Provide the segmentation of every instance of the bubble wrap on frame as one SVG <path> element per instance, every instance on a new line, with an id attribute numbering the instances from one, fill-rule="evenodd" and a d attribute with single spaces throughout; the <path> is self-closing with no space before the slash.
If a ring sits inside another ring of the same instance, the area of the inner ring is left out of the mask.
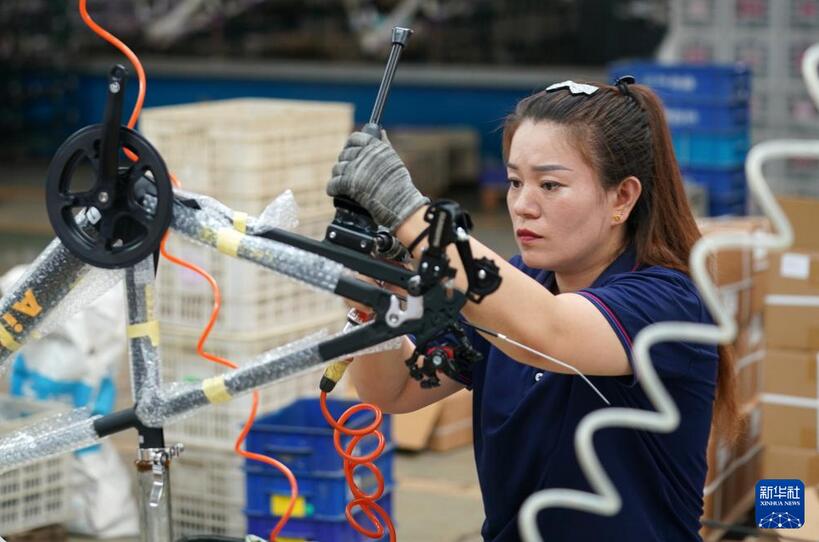
<path id="1" fill-rule="evenodd" d="M 288 189 L 274 199 L 263 211 L 259 217 L 248 215 L 246 219 L 246 232 L 252 235 L 259 235 L 267 231 L 274 229 L 294 230 L 298 225 L 298 206 L 292 191 Z M 196 200 L 199 206 L 213 216 L 218 216 L 227 224 L 232 224 L 237 213 L 219 201 L 212 197 L 176 188 L 174 193 L 186 199 Z"/>
<path id="2" fill-rule="evenodd" d="M 154 268 L 153 255 L 136 264 L 136 266 L 126 269 L 126 295 L 128 311 L 128 324 L 131 329 L 137 326 L 144 326 L 144 332 L 128 339 L 132 389 L 132 398 L 135 402 L 143 389 L 147 388 L 155 390 L 161 386 L 161 375 L 160 356 L 158 344 L 154 344 L 151 333 L 158 339 L 159 328 L 154 309 Z"/>
<path id="3" fill-rule="evenodd" d="M 111 289 L 121 283 L 123 278 L 123 269 L 106 269 L 89 266 L 87 272 L 82 276 L 57 307 L 45 317 L 43 324 L 36 330 L 35 337 L 47 335 L 64 322 L 67 318 L 83 309 L 88 305 L 101 297 Z"/>
<path id="4" fill-rule="evenodd" d="M 23 466 L 45 458 L 57 456 L 91 445 L 100 440 L 94 429 L 94 422 L 99 416 L 89 417 L 90 410 L 86 407 L 54 415 L 40 422 L 0 438 L 0 472 Z"/>
<path id="5" fill-rule="evenodd" d="M 48 313 L 59 306 L 70 292 L 92 268 L 71 254 L 58 239 L 54 239 L 29 267 L 29 268 L 0 300 L 0 315 L 8 315 L 13 319 L 11 323 L 5 319 L 0 321 L 0 377 L 5 372 L 15 351 L 47 320 Z M 74 310 L 80 307 L 71 304 Z M 68 314 L 63 312 L 63 319 Z"/>
<path id="6" fill-rule="evenodd" d="M 403 336 L 397 336 L 383 342 L 335 359 L 330 361 L 333 361 L 348 359 L 357 356 L 396 350 L 401 348 L 403 341 Z M 367 323 L 360 326 L 352 323 L 348 322 L 343 329 L 340 334 L 346 334 L 360 327 L 372 325 L 372 323 Z"/>
<path id="7" fill-rule="evenodd" d="M 301 339 L 268 351 L 250 360 L 237 369 L 224 373 L 224 386 L 232 399 L 257 389 L 292 376 L 321 364 L 331 361 L 323 359 L 318 351 L 321 343 L 347 333 L 355 328 L 346 327 L 342 331 L 329 336 L 325 330 L 314 333 Z M 150 427 L 161 427 L 182 419 L 200 407 L 211 404 L 204 391 L 201 383 L 184 383 L 177 382 L 164 386 L 158 394 L 143 393 L 136 412 L 141 422 Z M 356 355 L 396 349 L 401 343 L 401 337 L 396 337 L 374 346 L 366 348 L 342 357 L 341 359 Z"/>
<path id="8" fill-rule="evenodd" d="M 342 265 L 325 258 L 285 244 L 259 237 L 239 234 L 240 238 L 235 255 L 321 290 L 333 292 L 344 269 Z M 177 202 L 174 206 L 174 214 L 171 227 L 188 238 L 211 247 L 218 247 L 219 233 L 233 228 L 232 220 L 215 211 L 206 209 L 196 210 Z"/>
<path id="9" fill-rule="evenodd" d="M 318 351 L 318 346 L 327 336 L 326 331 L 319 331 L 299 340 L 270 350 L 244 363 L 238 368 L 223 374 L 225 387 L 232 399 L 256 389 L 294 375 L 324 362 Z M 176 382 L 165 385 L 157 394 L 144 389 L 135 413 L 145 426 L 160 427 L 178 421 L 199 408 L 211 404 L 202 387 L 202 383 L 187 383 Z"/>

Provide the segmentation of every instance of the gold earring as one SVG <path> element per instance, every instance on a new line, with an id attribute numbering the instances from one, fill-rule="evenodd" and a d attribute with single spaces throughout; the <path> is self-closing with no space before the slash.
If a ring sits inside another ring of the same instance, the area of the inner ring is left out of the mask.
<path id="1" fill-rule="evenodd" d="M 622 215 L 620 214 L 616 214 L 618 215 L 614 215 L 613 218 L 615 222 L 619 222 L 622 218 Z"/>

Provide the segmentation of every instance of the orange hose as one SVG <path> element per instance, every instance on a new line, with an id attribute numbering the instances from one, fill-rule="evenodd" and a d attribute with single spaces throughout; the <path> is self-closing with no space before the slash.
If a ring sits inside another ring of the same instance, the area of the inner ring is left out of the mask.
<path id="1" fill-rule="evenodd" d="M 274 542 L 279 533 L 290 518 L 298 497 L 298 488 L 296 479 L 290 469 L 275 459 L 243 450 L 242 446 L 254 422 L 258 410 L 259 396 L 254 390 L 252 397 L 252 406 L 247 420 L 234 445 L 234 451 L 243 457 L 270 465 L 280 470 L 290 482 L 291 496 L 287 509 L 269 535 L 270 541 Z M 165 246 L 168 236 L 167 231 L 160 245 L 160 251 L 163 257 L 175 264 L 188 269 L 202 276 L 213 289 L 214 301 L 210 318 L 197 343 L 197 352 L 202 358 L 232 368 L 238 367 L 235 363 L 205 351 L 204 345 L 217 319 L 221 306 L 221 292 L 215 280 L 202 268 L 174 256 L 167 251 Z M 79 9 L 82 19 L 89 28 L 124 54 L 135 68 L 138 77 L 139 87 L 137 100 L 128 123 L 128 128 L 133 128 L 136 124 L 143 106 L 146 88 L 146 76 L 142 65 L 136 54 L 121 41 L 94 22 L 87 11 L 87 0 L 79 0 Z M 127 149 L 123 149 L 127 157 L 133 161 L 138 160 L 138 156 Z M 178 188 L 181 184 L 172 172 L 170 176 L 173 185 Z"/>
<path id="2" fill-rule="evenodd" d="M 234 451 L 243 457 L 270 465 L 281 471 L 289 481 L 291 491 L 290 500 L 286 509 L 269 536 L 271 542 L 275 541 L 276 538 L 290 518 L 298 497 L 298 489 L 297 482 L 292 472 L 289 468 L 280 462 L 270 457 L 246 451 L 241 448 L 254 422 L 258 410 L 259 396 L 255 390 L 252 395 L 252 402 L 251 411 L 245 424 L 234 445 Z M 167 232 L 160 246 L 160 253 L 171 262 L 190 270 L 202 276 L 210 285 L 213 291 L 214 299 L 213 307 L 210 318 L 198 341 L 196 350 L 199 355 L 205 359 L 232 368 L 238 367 L 235 363 L 205 351 L 204 346 L 208 336 L 215 324 L 221 305 L 221 293 L 213 277 L 196 265 L 178 258 L 167 251 L 165 245 L 168 236 Z"/>
<path id="3" fill-rule="evenodd" d="M 379 539 L 384 535 L 384 522 L 389 532 L 390 542 L 396 542 L 396 532 L 390 516 L 376 501 L 382 497 L 385 488 L 383 475 L 373 462 L 383 452 L 386 442 L 384 435 L 378 430 L 383 418 L 382 412 L 375 404 L 363 403 L 355 405 L 346 410 L 338 420 L 334 419 L 327 406 L 327 393 L 322 391 L 320 398 L 321 410 L 327 422 L 334 430 L 333 440 L 336 451 L 343 459 L 346 480 L 354 498 L 348 504 L 345 511 L 348 521 L 353 528 L 368 538 Z M 366 494 L 357 485 L 354 478 L 354 472 L 357 467 L 367 468 L 376 478 L 377 488 L 372 494 Z M 344 426 L 352 415 L 363 410 L 371 410 L 374 414 L 374 420 L 370 425 L 359 429 L 351 429 Z M 376 448 L 370 453 L 364 456 L 354 456 L 353 452 L 358 443 L 368 436 L 375 436 L 378 441 Z M 374 526 L 375 530 L 370 530 L 360 525 L 353 515 L 354 507 L 359 507 Z M 341 434 L 352 437 L 345 450 L 341 443 Z M 376 514 L 383 518 L 383 522 L 378 518 Z"/>

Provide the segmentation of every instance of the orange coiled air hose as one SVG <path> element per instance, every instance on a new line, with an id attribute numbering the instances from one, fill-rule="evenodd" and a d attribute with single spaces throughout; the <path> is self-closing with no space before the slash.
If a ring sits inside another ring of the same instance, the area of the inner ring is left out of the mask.
<path id="1" fill-rule="evenodd" d="M 334 443 L 337 453 L 343 458 L 345 476 L 354 498 L 348 503 L 345 512 L 350 525 L 359 532 L 371 538 L 378 539 L 384 536 L 384 523 L 389 531 L 390 542 L 395 542 L 396 538 L 395 528 L 389 515 L 376 501 L 382 497 L 385 488 L 383 475 L 373 461 L 384 451 L 386 443 L 385 437 L 379 430 L 383 417 L 382 411 L 375 405 L 368 403 L 361 403 L 348 408 L 337 421 L 328 410 L 326 392 L 322 391 L 320 398 L 322 412 L 327 422 L 334 430 Z M 370 494 L 364 493 L 355 483 L 354 472 L 357 467 L 367 468 L 377 480 L 376 490 Z M 356 429 L 348 428 L 344 425 L 354 413 L 370 409 L 374 414 L 374 421 L 364 428 Z M 354 456 L 353 453 L 359 442 L 369 436 L 374 436 L 378 441 L 376 448 L 365 456 Z M 358 506 L 374 526 L 376 530 L 370 530 L 360 525 L 353 515 L 353 510 Z M 341 439 L 342 434 L 352 437 L 345 450 L 342 446 Z"/>

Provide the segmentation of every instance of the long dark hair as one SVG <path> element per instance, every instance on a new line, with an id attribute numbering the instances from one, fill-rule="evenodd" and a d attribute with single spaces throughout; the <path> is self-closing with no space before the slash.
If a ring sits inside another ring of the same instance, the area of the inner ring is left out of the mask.
<path id="1" fill-rule="evenodd" d="M 681 174 L 674 153 L 670 134 L 660 99 L 646 86 L 635 84 L 620 86 L 594 84 L 600 89 L 590 95 L 570 93 L 569 89 L 549 92 L 542 91 L 521 100 L 513 113 L 506 118 L 503 131 L 503 154 L 507 159 L 513 135 L 523 121 L 552 122 L 567 128 L 582 157 L 595 169 L 605 190 L 614 189 L 625 177 L 634 176 L 641 180 L 642 192 L 626 223 L 628 241 L 634 244 L 638 263 L 642 265 L 658 265 L 689 273 L 688 259 L 692 248 L 701 235 L 687 201 Z M 714 425 L 723 435 L 735 435 L 738 426 L 733 353 L 729 347 L 719 346 L 719 362 L 714 419 Z"/>

